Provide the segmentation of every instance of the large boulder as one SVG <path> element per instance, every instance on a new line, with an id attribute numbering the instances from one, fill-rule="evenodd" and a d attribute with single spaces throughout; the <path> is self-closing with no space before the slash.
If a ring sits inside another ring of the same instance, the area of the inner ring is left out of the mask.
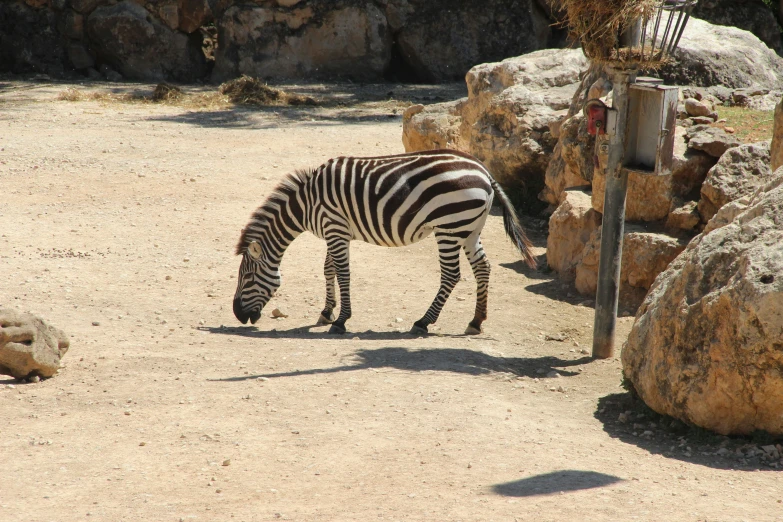
<path id="1" fill-rule="evenodd" d="M 57 15 L 51 10 L 33 8 L 21 2 L 5 2 L 0 2 L 0 54 L 0 71 L 7 71 L 18 73 L 33 71 L 58 76 L 66 72 L 67 56 L 62 39 L 57 33 Z"/>
<path id="2" fill-rule="evenodd" d="M 325 4 L 297 5 L 291 10 L 247 4 L 238 4 L 226 10 L 218 21 L 218 44 L 213 80 L 220 81 L 240 75 L 246 75 L 267 78 L 330 78 L 341 77 L 364 80 L 381 78 L 391 58 L 392 40 L 387 21 L 382 11 L 374 5 L 333 7 Z"/>
<path id="3" fill-rule="evenodd" d="M 754 34 L 770 48 L 779 53 L 783 53 L 783 46 L 781 40 L 781 29 L 773 11 L 760 0 L 755 0 L 738 2 L 734 0 L 700 0 L 693 11 L 694 16 L 705 20 L 713 24 L 725 26 L 731 26 L 748 31 Z"/>
<path id="4" fill-rule="evenodd" d="M 701 197 L 698 208 L 704 222 L 708 221 L 717 211 L 721 207 L 731 201 L 736 200 L 744 196 L 751 196 L 758 189 L 767 183 L 772 173 L 770 166 L 770 150 L 767 141 L 753 144 L 747 144 L 729 149 L 718 161 L 716 165 L 708 172 L 707 177 L 701 188 Z"/>
<path id="5" fill-rule="evenodd" d="M 688 147 L 685 127 L 676 126 L 675 131 L 675 136 L 671 176 L 671 191 L 675 198 L 698 200 L 701 186 L 706 178 L 707 173 L 717 162 L 716 158 L 702 151 Z"/>
<path id="6" fill-rule="evenodd" d="M 592 208 L 589 191 L 576 188 L 564 190 L 563 200 L 549 219 L 549 233 L 547 239 L 547 260 L 548 266 L 557 272 L 565 280 L 574 280 L 577 261 L 581 258 L 582 252 L 589 241 L 593 232 L 601 225 L 601 215 Z"/>
<path id="7" fill-rule="evenodd" d="M 688 129 L 686 133 L 689 148 L 705 152 L 714 158 L 720 158 L 728 149 L 738 146 L 742 143 L 734 136 L 725 132 L 723 128 L 706 125 L 697 125 Z"/>
<path id="8" fill-rule="evenodd" d="M 422 109 L 414 108 L 403 121 L 403 134 L 406 151 L 419 150 L 444 143 L 451 143 L 482 160 L 500 183 L 519 188 L 532 211 L 538 208 L 537 194 L 544 186 L 544 176 L 560 131 L 560 123 L 566 115 L 580 80 L 580 72 L 588 63 L 580 50 L 563 50 L 549 49 L 535 52 L 496 63 L 483 64 L 475 67 L 467 74 L 468 97 L 455 103 L 439 104 Z M 439 138 L 432 135 L 438 132 L 444 133 Z M 455 126 L 459 122 L 459 139 Z"/>
<path id="9" fill-rule="evenodd" d="M 664 79 L 668 84 L 706 86 L 721 85 L 731 88 L 737 88 L 755 86 L 771 89 L 778 88 L 783 84 L 783 59 L 750 32 L 732 27 L 714 25 L 692 17 L 686 27 L 675 54 L 675 61 L 662 67 L 656 75 Z"/>
<path id="10" fill-rule="evenodd" d="M 783 169 L 778 169 L 772 182 L 753 198 L 747 208 L 726 225 L 699 236 L 691 242 L 683 253 L 658 277 L 637 314 L 636 320 L 622 352 L 623 372 L 643 400 L 656 411 L 723 434 L 749 434 L 761 429 L 778 436 L 783 435 L 783 366 L 781 362 L 783 325 Z"/>
<path id="11" fill-rule="evenodd" d="M 411 79 L 427 82 L 451 81 L 461 79 L 470 68 L 479 63 L 496 61 L 548 47 L 551 21 L 533 0 L 486 0 L 482 2 L 462 2 L 458 8 L 451 4 L 429 0 L 390 0 L 387 6 L 388 17 L 395 42 L 395 56 Z"/>
<path id="12" fill-rule="evenodd" d="M 770 149 L 770 156 L 771 168 L 774 172 L 781 166 L 783 166 L 783 97 L 777 105 L 774 113 L 773 134 Z"/>
<path id="13" fill-rule="evenodd" d="M 414 151 L 440 149 L 447 148 L 468 151 L 470 147 L 465 142 L 461 133 L 462 123 L 461 110 L 467 98 L 455 101 L 425 106 L 420 104 L 409 106 L 403 114 L 403 131 L 402 140 L 406 151 Z"/>
<path id="14" fill-rule="evenodd" d="M 69 341 L 65 333 L 60 330 L 49 325 L 41 319 L 33 315 L 20 313 L 9 309 L 0 309 L 0 374 L 13 376 L 18 379 L 30 378 L 35 376 L 44 378 L 53 376 L 59 370 L 61 360 L 69 348 Z"/>
<path id="15" fill-rule="evenodd" d="M 186 82 L 193 81 L 204 76 L 206 72 L 206 60 L 201 48 L 201 38 L 196 35 L 187 35 L 173 30 L 151 16 L 147 10 L 134 2 L 126 0 L 113 5 L 98 7 L 87 17 L 86 28 L 98 58 L 112 66 L 129 79 L 152 81 L 161 81 L 169 79 Z"/>
<path id="16" fill-rule="evenodd" d="M 624 230 L 621 265 L 620 288 L 629 287 L 646 291 L 651 287 L 655 279 L 685 248 L 688 239 L 678 236 L 672 236 L 661 231 L 649 230 L 643 225 L 636 223 L 627 223 Z M 597 287 L 599 261 L 600 261 L 601 227 L 597 227 L 592 234 L 576 266 L 576 287 L 579 292 L 586 295 L 594 295 Z"/>

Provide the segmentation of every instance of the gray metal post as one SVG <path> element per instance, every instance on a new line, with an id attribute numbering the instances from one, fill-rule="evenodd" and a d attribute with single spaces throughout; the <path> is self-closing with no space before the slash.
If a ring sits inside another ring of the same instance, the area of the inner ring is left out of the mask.
<path id="1" fill-rule="evenodd" d="M 628 172 L 623 167 L 623 160 L 626 144 L 626 130 L 627 126 L 629 98 L 628 94 L 629 84 L 634 71 L 610 69 L 613 86 L 612 108 L 616 111 L 616 126 L 613 134 L 609 134 L 609 146 L 605 188 L 604 207 L 595 312 L 593 349 L 592 356 L 598 358 L 608 358 L 613 356 L 619 290 Z"/>

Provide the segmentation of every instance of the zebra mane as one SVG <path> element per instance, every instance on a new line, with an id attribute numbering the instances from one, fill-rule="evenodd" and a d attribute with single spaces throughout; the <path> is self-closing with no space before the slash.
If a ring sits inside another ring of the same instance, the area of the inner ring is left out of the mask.
<path id="1" fill-rule="evenodd" d="M 243 228 L 235 250 L 235 255 L 240 255 L 244 253 L 249 242 L 248 235 L 252 230 L 252 225 L 266 220 L 270 212 L 280 207 L 280 202 L 285 200 L 291 195 L 299 191 L 300 189 L 314 173 L 314 169 L 309 170 L 301 169 L 297 169 L 294 173 L 286 175 L 269 195 L 263 204 L 254 211 L 248 224 Z"/>

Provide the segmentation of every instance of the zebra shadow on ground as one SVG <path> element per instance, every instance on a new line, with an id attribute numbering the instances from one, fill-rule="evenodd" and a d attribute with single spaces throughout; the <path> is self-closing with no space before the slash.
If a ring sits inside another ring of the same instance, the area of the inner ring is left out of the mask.
<path id="1" fill-rule="evenodd" d="M 576 376 L 580 372 L 564 369 L 586 364 L 592 361 L 592 357 L 585 357 L 575 360 L 567 360 L 551 356 L 527 358 L 493 356 L 479 351 L 459 348 L 446 348 L 412 349 L 401 347 L 385 347 L 376 349 L 364 349 L 356 351 L 353 355 L 354 363 L 327 368 L 316 368 L 284 372 L 210 379 L 214 381 L 233 382 L 265 378 L 269 379 L 376 369 L 393 369 L 411 372 L 438 371 L 480 376 L 495 373 L 505 373 L 517 376 L 545 379 L 554 378 L 550 372 L 555 371 L 562 377 Z"/>

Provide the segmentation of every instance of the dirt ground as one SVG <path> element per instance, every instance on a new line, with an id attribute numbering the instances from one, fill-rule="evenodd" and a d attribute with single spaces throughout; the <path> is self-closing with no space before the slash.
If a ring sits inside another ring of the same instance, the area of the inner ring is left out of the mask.
<path id="1" fill-rule="evenodd" d="M 620 359 L 591 360 L 593 304 L 543 270 L 527 270 L 503 233 L 500 215 L 491 215 L 482 239 L 493 266 L 489 318 L 480 337 L 461 336 L 473 313 L 475 284 L 468 265 L 432 336 L 415 338 L 406 333 L 435 297 L 439 276 L 433 239 L 402 250 L 352 244 L 353 316 L 346 336 L 331 336 L 314 324 L 324 301 L 323 243 L 310 235 L 297 238 L 283 260 L 283 285 L 255 327 L 240 325 L 231 312 L 238 262 L 232 251 L 246 220 L 283 175 L 339 155 L 372 155 L 402 152 L 400 100 L 425 103 L 462 96 L 464 87 L 312 86 L 299 90 L 327 93 L 340 102 L 326 107 L 196 109 L 173 105 L 56 100 L 67 84 L 4 80 L 0 84 L 0 305 L 37 314 L 69 334 L 72 344 L 60 373 L 51 379 L 28 385 L 0 375 L 0 521 L 266 521 L 270 520 L 555 521 L 738 521 L 783 520 L 783 492 L 777 465 L 756 453 L 770 441 L 716 437 L 653 414 L 621 387 Z M 544 265 L 546 222 L 524 219 Z M 633 318 L 619 319 L 619 343 L 628 334 Z M 114 86 L 114 90 L 152 90 L 152 86 Z M 289 317 L 271 319 L 275 307 Z"/>

